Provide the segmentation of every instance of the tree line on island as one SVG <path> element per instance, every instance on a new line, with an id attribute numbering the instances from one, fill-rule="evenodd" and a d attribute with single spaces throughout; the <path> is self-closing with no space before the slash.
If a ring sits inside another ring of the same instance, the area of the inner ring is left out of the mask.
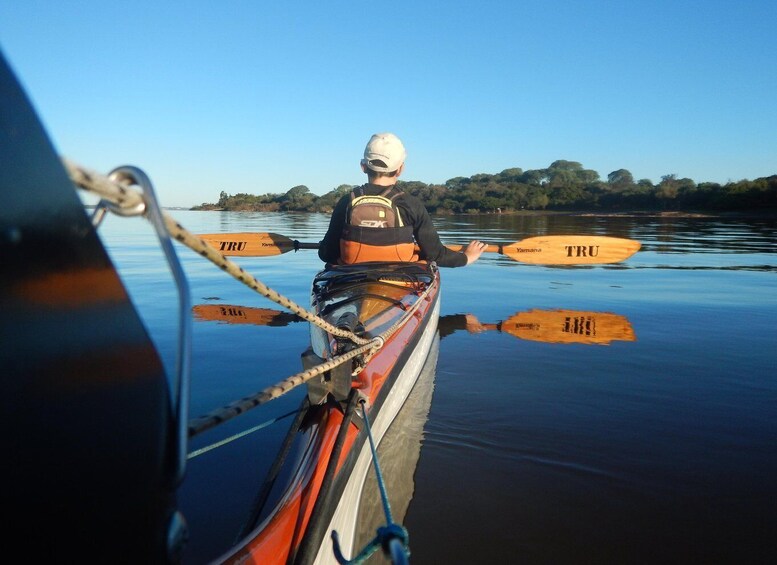
<path id="1" fill-rule="evenodd" d="M 710 182 L 697 183 L 688 178 L 678 178 L 673 174 L 665 175 L 657 185 L 646 179 L 636 181 L 628 170 L 620 169 L 609 173 L 604 181 L 595 170 L 585 169 L 579 162 L 558 160 L 545 169 L 526 170 L 511 168 L 496 174 L 477 174 L 470 177 L 455 177 L 442 184 L 428 184 L 418 181 L 397 181 L 398 188 L 421 199 L 432 214 L 487 213 L 506 213 L 524 210 L 581 211 L 734 211 L 777 209 L 777 175 L 722 184 Z M 344 184 L 321 196 L 314 194 L 304 185 L 294 186 L 285 193 L 257 195 L 242 193 L 231 195 L 222 190 L 217 203 L 203 203 L 192 210 L 331 212 L 339 198 L 352 190 L 355 186 Z"/>

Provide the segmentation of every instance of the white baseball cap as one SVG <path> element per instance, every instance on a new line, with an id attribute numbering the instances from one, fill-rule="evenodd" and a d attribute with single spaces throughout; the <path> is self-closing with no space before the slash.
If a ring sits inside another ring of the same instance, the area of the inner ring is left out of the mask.
<path id="1" fill-rule="evenodd" d="M 392 172 L 398 170 L 405 160 L 406 156 L 406 151 L 401 141 L 396 135 L 387 132 L 372 135 L 364 151 L 364 157 L 361 162 L 365 166 L 370 169 L 377 172 Z"/>

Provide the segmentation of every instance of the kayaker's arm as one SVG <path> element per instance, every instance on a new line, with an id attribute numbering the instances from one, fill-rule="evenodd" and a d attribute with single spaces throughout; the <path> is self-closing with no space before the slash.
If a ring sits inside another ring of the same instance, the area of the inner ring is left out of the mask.
<path id="1" fill-rule="evenodd" d="M 450 250 L 443 245 L 428 212 L 421 201 L 411 195 L 405 194 L 399 204 L 400 208 L 404 208 L 407 216 L 407 222 L 414 224 L 414 236 L 421 252 L 419 257 L 424 260 L 436 262 L 439 267 L 459 267 L 466 266 L 468 262 L 467 257 L 464 253 Z"/>
<path id="2" fill-rule="evenodd" d="M 452 334 L 459 330 L 463 330 L 467 328 L 467 315 L 463 314 L 453 314 L 451 315 L 441 316 L 438 321 L 438 328 L 440 339 Z"/>
<path id="3" fill-rule="evenodd" d="M 350 196 L 346 195 L 339 200 L 334 209 L 331 217 L 329 227 L 324 237 L 320 243 L 318 253 L 320 259 L 325 262 L 334 264 L 338 262 L 340 255 L 340 238 L 345 222 L 347 206 L 350 200 Z"/>

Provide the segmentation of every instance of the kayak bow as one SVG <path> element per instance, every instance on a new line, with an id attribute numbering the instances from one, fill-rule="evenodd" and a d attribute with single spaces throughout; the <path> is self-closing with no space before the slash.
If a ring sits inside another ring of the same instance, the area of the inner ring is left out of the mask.
<path id="1" fill-rule="evenodd" d="M 341 548 L 345 557 L 354 554 L 354 534 L 358 529 L 358 511 L 363 485 L 371 463 L 371 454 L 358 400 L 364 399 L 374 440 L 378 444 L 413 388 L 428 356 L 436 333 L 439 314 L 439 273 L 434 265 L 372 263 L 360 265 L 330 267 L 319 273 L 313 281 L 311 302 L 315 312 L 337 327 L 349 330 L 369 340 L 392 331 L 381 348 L 371 356 L 360 357 L 308 382 L 308 394 L 304 402 L 304 415 L 290 430 L 291 453 L 283 458 L 294 467 L 282 473 L 290 479 L 283 485 L 274 485 L 266 500 L 275 502 L 256 512 L 253 525 L 239 544 L 218 561 L 226 563 L 334 563 L 334 553 L 330 536 L 333 529 L 339 533 Z M 336 358 L 354 347 L 349 341 L 337 338 L 315 326 L 311 326 L 311 346 L 302 354 L 303 366 L 310 367 Z M 404 316 L 411 308 L 416 308 L 411 317 Z M 405 323 L 396 328 L 404 317 Z"/>

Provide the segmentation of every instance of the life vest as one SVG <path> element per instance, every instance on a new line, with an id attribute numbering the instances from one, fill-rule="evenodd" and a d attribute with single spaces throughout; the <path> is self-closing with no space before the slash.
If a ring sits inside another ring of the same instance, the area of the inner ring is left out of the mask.
<path id="1" fill-rule="evenodd" d="M 392 262 L 410 262 L 418 260 L 415 250 L 415 244 L 413 236 L 413 226 L 405 226 L 395 201 L 403 193 L 391 186 L 376 196 L 367 195 L 361 187 L 354 190 L 351 194 L 351 200 L 347 208 L 344 228 L 340 240 L 340 263 L 350 264 L 377 261 Z"/>

